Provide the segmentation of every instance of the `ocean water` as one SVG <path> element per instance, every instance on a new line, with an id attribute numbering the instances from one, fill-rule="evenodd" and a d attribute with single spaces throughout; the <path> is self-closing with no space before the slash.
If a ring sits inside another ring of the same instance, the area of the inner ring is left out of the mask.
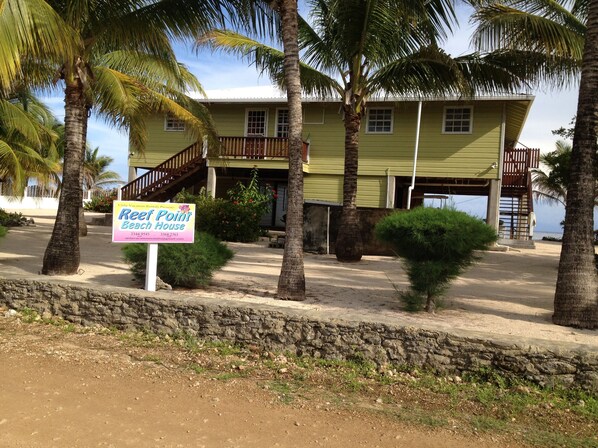
<path id="1" fill-rule="evenodd" d="M 535 231 L 532 238 L 534 240 L 542 240 L 543 236 L 544 237 L 562 238 L 562 232 L 549 232 Z"/>

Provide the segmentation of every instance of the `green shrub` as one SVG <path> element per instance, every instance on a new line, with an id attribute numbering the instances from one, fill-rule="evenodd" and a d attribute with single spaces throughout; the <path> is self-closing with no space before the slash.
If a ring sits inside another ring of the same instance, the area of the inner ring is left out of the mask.
<path id="1" fill-rule="evenodd" d="M 114 190 L 106 191 L 104 194 L 93 197 L 90 201 L 84 203 L 84 209 L 90 211 L 104 213 L 112 213 L 113 209 L 113 201 L 117 199 L 117 189 L 112 189 Z"/>
<path id="2" fill-rule="evenodd" d="M 271 207 L 273 198 L 275 197 L 275 191 L 267 184 L 262 184 L 259 180 L 257 167 L 251 170 L 249 183 L 246 185 L 239 181 L 232 189 L 227 192 L 232 203 L 253 210 L 256 215 L 261 218 Z"/>
<path id="3" fill-rule="evenodd" d="M 4 237 L 5 236 L 7 232 L 7 228 L 2 226 L 0 226 L 0 237 Z"/>
<path id="4" fill-rule="evenodd" d="M 214 237 L 206 233 L 196 232 L 194 244 L 161 244 L 158 251 L 157 274 L 162 280 L 171 285 L 193 288 L 207 286 L 212 277 L 213 272 L 223 267 L 233 256 L 232 251 Z M 134 243 L 122 246 L 125 261 L 131 265 L 131 270 L 137 279 L 145 278 L 147 252 L 147 244 Z"/>
<path id="5" fill-rule="evenodd" d="M 434 311 L 436 298 L 442 295 L 449 286 L 451 281 L 459 275 L 475 261 L 474 250 L 486 250 L 497 238 L 496 231 L 482 221 L 457 210 L 420 207 L 410 211 L 394 213 L 381 220 L 377 225 L 375 230 L 377 238 L 391 245 L 399 257 L 404 259 L 407 273 L 410 281 L 411 291 L 408 295 L 412 307 L 418 308 L 413 305 L 414 297 L 420 297 L 419 310 L 423 307 L 430 312 Z"/>
<path id="6" fill-rule="evenodd" d="M 7 213 L 4 209 L 0 209 L 0 226 L 10 227 L 14 227 L 23 225 L 27 222 L 27 218 L 23 216 L 21 212 L 15 212 Z"/>
<path id="7" fill-rule="evenodd" d="M 236 186 L 228 191 L 230 199 L 212 198 L 202 189 L 199 195 L 190 194 L 184 190 L 176 196 L 175 202 L 182 203 L 194 203 L 196 207 L 196 230 L 209 233 L 223 241 L 250 242 L 257 241 L 262 232 L 260 225 L 261 218 L 270 208 L 274 194 L 268 185 L 260 186 L 257 176 L 257 170 L 253 170 L 249 183 L 245 185 L 239 182 Z"/>

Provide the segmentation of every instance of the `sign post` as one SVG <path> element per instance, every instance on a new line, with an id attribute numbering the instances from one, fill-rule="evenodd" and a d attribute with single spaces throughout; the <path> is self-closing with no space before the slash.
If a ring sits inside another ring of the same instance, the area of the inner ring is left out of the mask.
<path id="1" fill-rule="evenodd" d="M 158 244 L 154 243 L 149 243 L 147 250 L 146 266 L 145 289 L 148 291 L 156 291 L 157 268 L 158 250 Z"/>
<path id="2" fill-rule="evenodd" d="M 113 201 L 113 222 L 112 241 L 118 243 L 148 243 L 146 263 L 146 270 L 145 289 L 149 291 L 156 291 L 158 249 L 158 243 L 193 243 L 195 232 L 195 204 L 143 202 L 139 201 Z"/>

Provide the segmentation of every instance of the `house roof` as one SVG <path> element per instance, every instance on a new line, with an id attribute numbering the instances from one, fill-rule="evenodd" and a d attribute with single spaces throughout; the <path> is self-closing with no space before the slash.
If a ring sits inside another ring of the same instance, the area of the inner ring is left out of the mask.
<path id="1" fill-rule="evenodd" d="M 239 87 L 222 89 L 207 90 L 205 97 L 196 92 L 192 92 L 191 96 L 199 101 L 211 103 L 283 103 L 287 101 L 285 92 L 273 85 L 266 85 L 264 86 Z M 493 101 L 503 101 L 507 100 L 512 101 L 522 100 L 533 101 L 534 96 L 529 94 L 487 95 L 481 95 L 474 97 L 466 97 L 454 95 L 450 96 L 427 97 L 407 96 L 381 95 L 371 96 L 369 102 L 425 101 L 472 101 L 476 100 Z M 305 102 L 337 102 L 341 99 L 334 97 L 305 96 L 301 99 Z"/>

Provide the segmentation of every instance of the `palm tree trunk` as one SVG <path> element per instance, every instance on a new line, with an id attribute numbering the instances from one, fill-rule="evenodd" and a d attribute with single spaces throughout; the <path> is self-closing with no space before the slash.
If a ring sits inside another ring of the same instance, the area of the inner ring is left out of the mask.
<path id="1" fill-rule="evenodd" d="M 589 8 L 585 44 L 579 92 L 577 115 L 571 157 L 570 183 L 567 193 L 565 223 L 555 296 L 553 321 L 555 324 L 582 328 L 598 328 L 598 281 L 594 258 L 593 229 L 593 216 L 595 184 L 594 171 L 598 163 L 597 159 L 598 93 L 598 0 L 591 0 Z"/>
<path id="2" fill-rule="evenodd" d="M 305 300 L 305 284 L 303 250 L 303 184 L 302 139 L 302 117 L 301 90 L 299 70 L 297 0 L 279 0 L 279 11 L 282 22 L 282 34 L 285 57 L 284 62 L 285 77 L 289 112 L 289 160 L 288 183 L 288 201 L 286 221 L 286 236 L 281 273 L 279 279 L 277 297 L 284 300 Z"/>
<path id="3" fill-rule="evenodd" d="M 357 189 L 359 133 L 361 122 L 361 114 L 355 112 L 350 106 L 344 105 L 345 145 L 344 178 L 343 187 L 343 205 L 339 230 L 336 240 L 335 247 L 335 252 L 337 260 L 344 262 L 356 262 L 361 260 L 363 252 L 363 246 L 356 203 Z"/>
<path id="4" fill-rule="evenodd" d="M 79 213 L 82 203 L 82 190 L 80 180 L 83 157 L 83 149 L 85 145 L 85 134 L 87 115 L 83 88 L 79 80 L 66 82 L 65 99 L 65 136 L 66 140 L 64 160 L 62 186 L 54 229 L 44 255 L 42 273 L 46 275 L 65 275 L 75 274 L 79 268 L 80 258 L 79 235 Z"/>

